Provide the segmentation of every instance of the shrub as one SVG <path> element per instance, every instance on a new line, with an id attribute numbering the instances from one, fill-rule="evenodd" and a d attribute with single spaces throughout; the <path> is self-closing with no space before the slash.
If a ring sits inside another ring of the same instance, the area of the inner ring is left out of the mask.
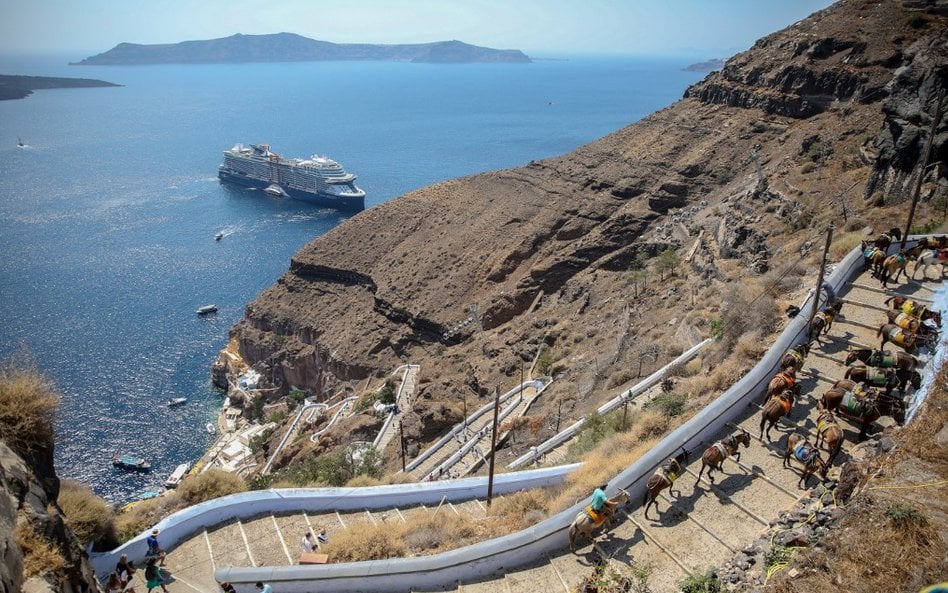
<path id="1" fill-rule="evenodd" d="M 553 360 L 550 350 L 544 346 L 537 359 L 537 370 L 543 375 L 548 375 L 551 369 Z"/>
<path id="2" fill-rule="evenodd" d="M 87 486 L 72 480 L 62 480 L 57 502 L 64 513 L 65 521 L 83 545 L 98 541 L 107 537 L 114 537 L 115 532 L 114 513 L 110 505 L 93 493 Z"/>
<path id="3" fill-rule="evenodd" d="M 723 168 L 718 170 L 713 173 L 713 177 L 721 184 L 725 184 L 734 178 L 735 174 L 734 171 L 729 168 Z"/>
<path id="4" fill-rule="evenodd" d="M 399 557 L 405 556 L 406 546 L 403 536 L 403 526 L 389 524 L 385 525 L 386 529 L 379 529 L 374 526 L 365 524 L 358 524 L 334 535 L 332 539 L 321 549 L 337 562 L 351 562 Z"/>
<path id="5" fill-rule="evenodd" d="M 375 449 L 370 448 L 362 451 L 360 455 L 355 456 L 344 450 L 310 457 L 300 462 L 292 464 L 279 472 L 279 478 L 288 480 L 298 486 L 324 485 L 337 487 L 342 486 L 358 475 L 363 475 L 379 479 L 381 472 L 379 465 L 379 456 Z"/>
<path id="6" fill-rule="evenodd" d="M 280 424 L 286 419 L 287 415 L 286 411 L 282 409 L 273 411 L 268 417 L 267 420 L 269 423 Z"/>
<path id="7" fill-rule="evenodd" d="M 624 369 L 616 372 L 611 375 L 607 383 L 609 388 L 613 388 L 628 382 L 634 378 L 634 374 L 629 370 Z"/>
<path id="8" fill-rule="evenodd" d="M 583 593 L 651 593 L 651 589 L 647 582 L 653 570 L 652 566 L 648 564 L 639 564 L 632 560 L 628 567 L 621 570 L 611 563 L 600 563 L 596 565 L 593 572 L 585 577 L 579 588 Z"/>
<path id="9" fill-rule="evenodd" d="M 262 395 L 257 394 L 253 399 L 251 403 L 251 418 L 258 421 L 262 421 L 264 417 L 264 403 L 265 405 Z"/>
<path id="10" fill-rule="evenodd" d="M 861 241 L 867 237 L 861 232 L 858 231 L 846 233 L 836 239 L 830 246 L 830 253 L 834 261 L 839 261 L 854 248 L 860 245 Z"/>
<path id="11" fill-rule="evenodd" d="M 546 517 L 549 511 L 550 499 L 544 491 L 539 489 L 521 491 L 496 499 L 490 510 L 491 516 L 501 518 L 502 523 L 515 529 L 522 529 L 534 524 Z"/>
<path id="12" fill-rule="evenodd" d="M 180 497 L 175 493 L 143 501 L 137 501 L 122 508 L 115 518 L 115 527 L 120 542 L 124 542 L 135 537 L 146 530 L 172 512 L 183 507 Z"/>
<path id="13" fill-rule="evenodd" d="M 306 393 L 298 389 L 294 389 L 287 395 L 287 401 L 290 409 L 294 409 L 303 403 L 306 397 Z"/>
<path id="14" fill-rule="evenodd" d="M 921 14 L 917 13 L 913 13 L 908 17 L 907 22 L 908 25 L 913 28 L 918 29 L 925 27 L 928 23 L 928 19 Z"/>
<path id="15" fill-rule="evenodd" d="M 726 322 L 723 316 L 718 317 L 710 321 L 710 334 L 712 338 L 716 340 L 720 340 L 724 335 L 726 328 Z"/>
<path id="16" fill-rule="evenodd" d="M 275 430 L 275 427 L 270 427 L 251 438 L 248 445 L 252 453 L 256 453 L 265 449 L 268 442 Z"/>
<path id="17" fill-rule="evenodd" d="M 910 528 L 918 525 L 923 526 L 927 524 L 925 517 L 915 508 L 909 505 L 898 502 L 890 505 L 885 510 L 884 515 L 896 526 L 903 529 Z"/>
<path id="18" fill-rule="evenodd" d="M 666 249 L 658 255 L 654 264 L 655 268 L 660 273 L 660 279 L 664 281 L 664 277 L 666 272 L 674 273 L 675 269 L 678 267 L 680 260 L 677 252 L 673 249 Z"/>
<path id="19" fill-rule="evenodd" d="M 675 393 L 662 393 L 644 405 L 642 409 L 647 410 L 656 409 L 661 411 L 666 417 L 674 417 L 679 415 L 683 412 L 687 399 L 687 395 Z"/>
<path id="20" fill-rule="evenodd" d="M 23 552 L 23 577 L 27 578 L 49 572 L 55 573 L 63 569 L 66 563 L 62 553 L 36 531 L 25 516 L 21 515 L 18 519 L 14 534 L 17 542 Z"/>
<path id="21" fill-rule="evenodd" d="M 394 387 L 394 383 L 391 379 L 387 379 L 378 393 L 378 400 L 385 404 L 392 404 L 396 402 L 396 391 Z"/>
<path id="22" fill-rule="evenodd" d="M 0 436 L 11 449 L 21 454 L 28 454 L 34 450 L 53 447 L 53 417 L 60 398 L 50 383 L 31 365 L 23 365 L 12 359 L 0 365 Z"/>
<path id="23" fill-rule="evenodd" d="M 220 470 L 212 469 L 183 481 L 176 491 L 179 497 L 191 506 L 209 500 L 231 494 L 245 491 L 247 487 L 246 483 L 238 475 Z"/>
<path id="24" fill-rule="evenodd" d="M 715 572 L 714 567 L 708 569 L 703 573 L 694 572 L 689 574 L 684 580 L 679 583 L 680 593 L 719 593 L 723 590 L 722 585 Z"/>
<path id="25" fill-rule="evenodd" d="M 773 545 L 764 555 L 764 565 L 765 569 L 769 569 L 775 565 L 788 563 L 792 558 L 795 551 L 794 548 L 780 545 Z"/>
<path id="26" fill-rule="evenodd" d="M 258 474 L 251 477 L 247 482 L 249 490 L 262 490 L 271 488 L 273 484 L 273 478 L 269 475 L 262 475 Z"/>

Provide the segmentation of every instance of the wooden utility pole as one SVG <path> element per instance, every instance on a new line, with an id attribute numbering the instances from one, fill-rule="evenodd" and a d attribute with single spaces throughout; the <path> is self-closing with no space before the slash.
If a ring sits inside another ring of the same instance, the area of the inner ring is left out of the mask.
<path id="1" fill-rule="evenodd" d="M 822 287 L 828 251 L 831 243 L 834 229 L 834 225 L 831 223 L 827 230 L 827 238 L 822 256 L 814 298 L 813 305 L 809 320 L 809 325 L 812 325 L 813 320 L 819 309 L 820 294 Z"/>
<path id="2" fill-rule="evenodd" d="M 489 465 L 489 475 L 486 506 L 490 507 L 492 499 L 494 473 L 496 450 L 497 433 L 498 429 L 499 401 L 499 391 L 495 386 L 495 401 L 493 417 L 493 425 L 491 439 L 491 447 Z"/>
<path id="3" fill-rule="evenodd" d="M 933 145 L 933 140 L 939 124 L 942 113 L 944 94 L 944 89 L 940 89 L 935 114 L 927 140 L 923 158 L 923 163 L 914 187 L 913 197 L 905 230 L 900 243 L 900 250 L 904 250 L 911 228 L 916 207 L 919 197 L 921 188 L 931 156 Z"/>
<path id="4" fill-rule="evenodd" d="M 405 441 L 403 431 L 402 423 L 399 421 L 399 428 L 401 448 L 402 471 L 404 472 L 406 467 L 406 462 Z"/>

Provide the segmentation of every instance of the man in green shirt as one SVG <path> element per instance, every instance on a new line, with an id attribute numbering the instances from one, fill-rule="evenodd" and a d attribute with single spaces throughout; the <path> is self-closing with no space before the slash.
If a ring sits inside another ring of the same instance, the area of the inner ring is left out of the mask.
<path id="1" fill-rule="evenodd" d="M 590 504 L 593 510 L 599 513 L 603 512 L 603 506 L 608 507 L 609 511 L 611 512 L 615 510 L 615 503 L 610 502 L 606 496 L 605 491 L 609 484 L 605 483 L 594 490 Z"/>

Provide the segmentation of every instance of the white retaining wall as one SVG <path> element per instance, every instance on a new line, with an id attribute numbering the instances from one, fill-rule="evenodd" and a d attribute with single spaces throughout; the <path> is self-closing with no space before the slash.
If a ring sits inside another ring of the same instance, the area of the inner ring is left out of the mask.
<path id="1" fill-rule="evenodd" d="M 277 489 L 246 492 L 227 496 L 202 503 L 174 513 L 153 527 L 160 529 L 159 540 L 163 548 L 170 549 L 204 529 L 230 521 L 237 517 L 244 519 L 271 514 L 288 514 L 304 512 L 316 514 L 339 511 L 386 509 L 394 507 L 405 508 L 422 504 L 433 506 L 444 500 L 455 502 L 486 497 L 486 477 L 427 483 L 414 483 L 358 488 L 311 488 Z M 494 491 L 497 495 L 528 489 L 552 486 L 561 483 L 568 473 L 578 468 L 581 464 L 495 475 Z M 137 563 L 142 564 L 147 548 L 145 541 L 150 529 L 111 552 L 89 555 L 92 565 L 98 575 L 106 575 L 113 569 L 121 554 L 126 554 Z"/>

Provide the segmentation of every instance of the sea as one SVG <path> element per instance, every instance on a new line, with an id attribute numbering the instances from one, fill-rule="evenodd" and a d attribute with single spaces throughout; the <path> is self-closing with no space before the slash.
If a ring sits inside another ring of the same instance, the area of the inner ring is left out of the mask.
<path id="1" fill-rule="evenodd" d="M 0 102 L 0 358 L 27 360 L 48 377 L 63 397 L 56 416 L 55 464 L 58 476 L 83 482 L 104 498 L 118 504 L 159 486 L 179 463 L 198 460 L 215 438 L 204 427 L 215 420 L 225 395 L 210 385 L 210 366 L 248 304 L 286 271 L 294 252 L 352 215 L 221 184 L 215 176 L 224 151 L 237 143 L 266 143 L 283 156 L 327 155 L 357 175 L 369 208 L 431 183 L 563 154 L 621 128 L 677 100 L 702 74 L 682 70 L 693 59 L 569 56 L 523 64 L 438 65 L 383 62 L 352 62 L 123 66 L 67 66 L 85 56 L 0 56 L 0 74 L 100 78 L 122 87 L 41 90 L 22 100 Z M 148 474 L 126 473 L 111 466 L 114 453 L 144 457 L 154 467 Z M 209 303 L 218 305 L 218 314 L 199 318 L 194 310 Z M 169 409 L 166 401 L 186 396 L 187 404 Z"/>

